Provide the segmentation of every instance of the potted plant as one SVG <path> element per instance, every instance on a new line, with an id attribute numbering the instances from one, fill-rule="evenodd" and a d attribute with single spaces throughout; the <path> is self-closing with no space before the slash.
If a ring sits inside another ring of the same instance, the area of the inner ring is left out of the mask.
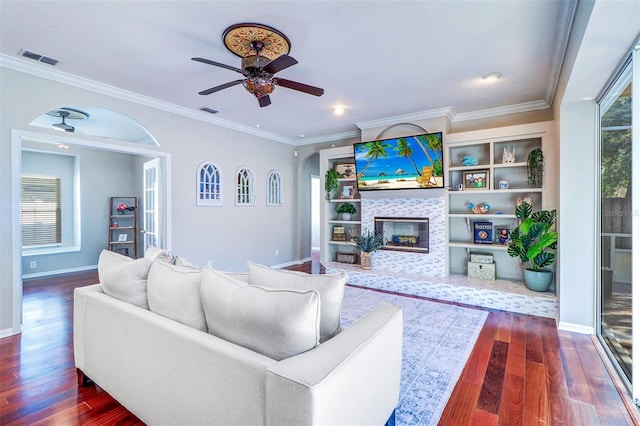
<path id="1" fill-rule="evenodd" d="M 542 187 L 544 166 L 544 157 L 541 148 L 536 148 L 529 153 L 527 159 L 528 184 L 532 187 Z"/>
<path id="2" fill-rule="evenodd" d="M 338 179 L 342 177 L 335 169 L 329 169 L 325 175 L 325 192 L 326 192 L 325 196 L 326 200 L 331 200 L 339 189 L 339 183 Z"/>
<path id="3" fill-rule="evenodd" d="M 350 220 L 352 215 L 356 214 L 357 211 L 355 205 L 351 203 L 343 203 L 338 207 L 336 211 L 340 216 L 342 220 Z"/>
<path id="4" fill-rule="evenodd" d="M 371 252 L 375 252 L 384 245 L 383 234 L 379 234 L 371 233 L 369 230 L 366 235 L 362 234 L 354 237 L 354 241 L 356 246 L 361 252 L 361 269 L 371 269 L 372 265 L 372 261 Z"/>
<path id="5" fill-rule="evenodd" d="M 544 210 L 533 212 L 531 202 L 521 202 L 516 206 L 515 213 L 520 222 L 519 226 L 514 229 L 509 236 L 510 240 L 507 252 L 511 257 L 517 257 L 529 266 L 524 271 L 524 280 L 527 287 L 535 291 L 547 291 L 551 283 L 552 271 L 543 269 L 555 263 L 558 235 L 552 228 L 556 221 L 557 210 Z"/>

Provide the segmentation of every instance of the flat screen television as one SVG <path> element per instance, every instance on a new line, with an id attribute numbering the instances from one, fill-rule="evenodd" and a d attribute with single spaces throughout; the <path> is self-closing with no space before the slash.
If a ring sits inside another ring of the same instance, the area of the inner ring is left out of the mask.
<path id="1" fill-rule="evenodd" d="M 442 132 L 436 132 L 365 142 L 356 143 L 353 145 L 358 191 L 416 189 L 444 188 L 443 169 L 443 151 Z"/>

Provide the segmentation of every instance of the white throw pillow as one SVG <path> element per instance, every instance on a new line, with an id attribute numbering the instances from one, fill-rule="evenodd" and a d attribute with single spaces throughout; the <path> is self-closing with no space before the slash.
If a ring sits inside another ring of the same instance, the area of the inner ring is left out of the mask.
<path id="1" fill-rule="evenodd" d="M 205 267 L 202 273 L 201 298 L 210 335 L 211 334 L 276 360 L 281 360 L 312 349 L 319 344 L 320 300 L 318 293 L 312 290 L 306 291 L 269 289 L 245 284 L 222 273 Z"/>
<path id="2" fill-rule="evenodd" d="M 207 332 L 207 327 L 200 299 L 200 288 L 202 272 L 200 268 L 194 267 L 173 265 L 157 258 L 152 264 L 147 278 L 147 293 L 149 309 L 153 312 L 199 330 Z"/>
<path id="3" fill-rule="evenodd" d="M 99 257 L 98 266 L 99 279 L 103 289 L 106 294 L 116 298 L 138 306 L 148 310 L 147 293 L 147 284 L 148 264 L 144 258 L 135 260 L 131 258 L 105 249 L 101 253 Z"/>
<path id="4" fill-rule="evenodd" d="M 161 248 L 155 247 L 150 245 L 144 256 L 150 266 L 152 262 L 159 259 L 171 264 L 176 264 L 177 257 L 172 253 Z"/>
<path id="5" fill-rule="evenodd" d="M 320 343 L 326 341 L 340 332 L 340 320 L 341 310 L 344 294 L 344 288 L 348 278 L 347 273 L 325 274 L 313 275 L 301 272 L 275 269 L 248 261 L 247 266 L 249 284 L 272 288 L 282 289 L 315 290 L 320 294 L 321 304 Z"/>

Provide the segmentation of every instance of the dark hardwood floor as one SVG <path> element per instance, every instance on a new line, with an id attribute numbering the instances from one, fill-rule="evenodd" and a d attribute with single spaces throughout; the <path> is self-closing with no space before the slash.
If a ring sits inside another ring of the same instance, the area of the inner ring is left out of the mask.
<path id="1" fill-rule="evenodd" d="M 554 321 L 543 318 L 491 310 L 473 351 L 440 421 L 442 425 L 637 425 L 637 412 L 623 389 L 614 382 L 592 337 L 557 330 Z M 20 335 L 0 339 L 0 425 L 65 424 L 114 424 L 123 425 L 142 424 L 139 420 L 101 389 L 92 385 L 81 389 L 77 385 L 72 346 L 72 300 L 75 287 L 97 282 L 97 272 L 92 271 L 24 281 L 24 327 Z M 307 272 L 323 268 L 307 263 L 291 269 Z"/>

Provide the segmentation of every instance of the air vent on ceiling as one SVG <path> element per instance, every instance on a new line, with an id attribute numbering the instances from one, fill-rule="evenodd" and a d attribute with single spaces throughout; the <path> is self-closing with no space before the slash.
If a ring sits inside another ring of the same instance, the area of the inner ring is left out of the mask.
<path id="1" fill-rule="evenodd" d="M 22 48 L 18 54 L 21 56 L 38 61 L 54 66 L 57 65 L 60 61 L 56 59 L 23 49 Z"/>
<path id="2" fill-rule="evenodd" d="M 219 111 L 206 107 L 200 108 L 201 111 L 207 112 L 213 114 L 217 113 Z"/>

